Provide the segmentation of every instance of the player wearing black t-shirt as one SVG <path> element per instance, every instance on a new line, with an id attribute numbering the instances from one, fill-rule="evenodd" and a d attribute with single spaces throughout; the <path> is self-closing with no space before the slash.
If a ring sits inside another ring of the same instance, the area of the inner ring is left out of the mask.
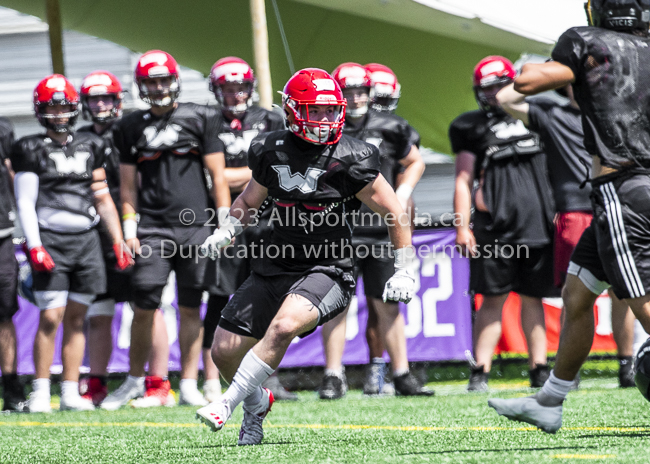
<path id="1" fill-rule="evenodd" d="M 19 381 L 16 368 L 17 354 L 17 345 L 15 328 L 12 317 L 18 310 L 17 290 L 18 278 L 18 269 L 12 237 L 15 215 L 12 182 L 13 173 L 10 160 L 11 149 L 14 139 L 13 127 L 8 119 L 0 117 L 0 370 L 2 374 L 3 388 L 3 410 L 21 412 L 25 411 L 26 401 L 23 386 Z"/>
<path id="2" fill-rule="evenodd" d="M 594 157 L 591 180 L 594 221 L 584 232 L 572 256 L 563 293 L 566 315 L 554 369 L 540 392 L 532 397 L 507 400 L 491 399 L 489 405 L 508 418 L 532 423 L 547 432 L 555 433 L 562 425 L 562 404 L 591 348 L 594 332 L 593 305 L 599 294 L 611 285 L 616 296 L 626 300 L 646 331 L 650 333 L 650 305 L 647 294 L 650 286 L 650 261 L 646 252 L 650 246 L 650 178 L 648 174 L 650 166 L 650 42 L 648 38 L 650 0 L 591 0 L 586 7 L 590 26 L 571 28 L 560 37 L 552 53 L 554 61 L 539 65 L 526 65 L 515 82 L 515 91 L 528 95 L 572 84 L 576 99 L 582 111 L 586 150 Z"/>
<path id="3" fill-rule="evenodd" d="M 555 285 L 560 289 L 564 283 L 571 256 L 584 230 L 590 225 L 593 216 L 589 196 L 591 192 L 591 185 L 584 183 L 587 167 L 591 162 L 591 157 L 584 147 L 584 135 L 580 109 L 574 97 L 571 84 L 557 91 L 569 101 L 561 104 L 554 100 L 542 97 L 526 100 L 524 95 L 516 92 L 512 83 L 498 92 L 497 99 L 501 107 L 509 114 L 540 135 L 547 157 L 547 167 L 556 205 L 554 244 L 554 269 Z M 618 352 L 619 362 L 619 383 L 621 387 L 634 387 L 633 354 L 634 328 L 635 317 L 627 304 L 618 299 L 610 289 L 609 293 L 612 301 L 612 329 Z"/>
<path id="4" fill-rule="evenodd" d="M 34 343 L 35 378 L 28 406 L 30 412 L 50 412 L 50 370 L 55 347 L 55 338 L 58 326 L 63 320 L 64 344 L 62 348 L 63 378 L 60 409 L 86 410 L 94 408 L 92 402 L 80 397 L 78 388 L 79 370 L 83 357 L 85 340 L 83 326 L 86 310 L 97 294 L 103 293 L 107 287 L 99 235 L 95 227 L 101 219 L 110 234 L 117 265 L 123 269 L 132 263 L 124 245 L 118 215 L 107 185 L 103 166 L 107 150 L 104 140 L 94 134 L 70 132 L 78 114 L 79 95 L 65 77 L 56 74 L 41 80 L 34 92 L 34 108 L 39 121 L 47 130 L 46 134 L 24 137 L 14 144 L 11 157 L 13 167 L 16 173 L 14 182 L 18 212 L 25 236 L 33 273 L 33 286 L 36 303 L 41 310 L 39 324 Z"/>
<path id="5" fill-rule="evenodd" d="M 260 444 L 263 437 L 262 423 L 273 402 L 273 395 L 260 385 L 276 369 L 292 340 L 297 336 L 304 336 L 343 311 L 351 299 L 354 289 L 351 215 L 365 202 L 384 217 L 391 217 L 389 231 L 395 250 L 395 274 L 386 285 L 383 298 L 407 302 L 412 296 L 414 280 L 405 256 L 412 254 L 409 227 L 398 220 L 404 213 L 392 189 L 379 172 L 379 155 L 376 147 L 341 134 L 346 103 L 337 82 L 322 69 L 309 68 L 297 72 L 284 87 L 283 100 L 288 130 L 262 134 L 252 142 L 248 155 L 248 164 L 252 171 L 252 179 L 245 190 L 235 201 L 225 222 L 203 245 L 213 257 L 251 222 L 251 215 L 270 194 L 278 219 L 269 240 L 259 252 L 262 256 L 253 262 L 253 272 L 224 309 L 213 343 L 213 359 L 230 385 L 222 399 L 197 411 L 197 416 L 215 431 L 221 429 L 237 405 L 243 401 L 244 417 L 238 444 Z"/>
<path id="6" fill-rule="evenodd" d="M 393 262 L 388 250 L 390 242 L 386 226 L 369 207 L 362 205 L 354 233 L 353 244 L 356 249 L 356 275 L 364 275 L 364 288 L 368 305 L 370 330 L 367 334 L 371 364 L 364 385 L 364 394 L 392 393 L 392 386 L 384 383 L 386 366 L 383 357 L 384 345 L 390 355 L 395 388 L 399 395 L 430 395 L 434 393 L 423 387 L 421 383 L 409 370 L 403 317 L 396 302 L 382 302 L 383 287 L 393 273 Z M 380 154 L 380 172 L 394 189 L 398 173 L 403 170 L 396 193 L 405 211 L 412 192 L 425 168 L 417 147 L 413 142 L 415 131 L 404 119 L 392 114 L 369 111 L 370 75 L 366 68 L 356 63 L 343 63 L 332 73 L 348 103 L 343 133 L 376 146 Z M 322 328 L 323 340 L 326 362 L 325 371 L 318 394 L 323 399 L 337 399 L 342 397 L 348 388 L 342 364 L 342 359 L 345 343 L 346 311 Z M 373 329 L 377 329 L 377 340 L 373 340 Z"/>
<path id="7" fill-rule="evenodd" d="M 244 189 L 252 177 L 247 164 L 247 153 L 251 142 L 258 134 L 283 129 L 284 121 L 280 114 L 252 105 L 253 95 L 256 84 L 256 80 L 253 71 L 246 61 L 236 57 L 226 57 L 217 61 L 211 69 L 210 78 L 210 90 L 214 93 L 223 117 L 220 122 L 219 137 L 224 144 L 226 165 L 225 174 L 233 201 Z M 204 397 L 210 402 L 214 401 L 222 394 L 218 371 L 212 360 L 211 349 L 214 334 L 223 310 L 230 297 L 249 275 L 251 270 L 251 252 L 246 253 L 242 251 L 248 246 L 254 247 L 268 231 L 268 217 L 271 209 L 267 209 L 258 226 L 248 228 L 237 240 L 236 246 L 228 249 L 213 263 L 208 264 L 206 283 L 210 296 L 204 321 L 203 354 L 205 383 L 204 384 Z M 275 376 L 265 386 L 271 388 L 276 399 L 297 399 L 297 395 L 286 391 Z"/>
<path id="8" fill-rule="evenodd" d="M 197 250 L 210 233 L 209 223 L 215 216 L 210 212 L 209 193 L 204 167 L 210 176 L 216 207 L 224 207 L 230 204 L 229 191 L 223 177 L 224 162 L 223 145 L 218 138 L 218 117 L 214 109 L 204 106 L 176 101 L 180 89 L 178 66 L 172 56 L 156 49 L 140 56 L 135 73 L 141 98 L 152 106 L 149 110 L 136 111 L 121 119 L 114 129 L 114 142 L 120 154 L 122 213 L 125 237 L 131 250 L 137 253 L 132 280 L 135 307 L 131 335 L 129 376 L 124 384 L 104 400 L 102 408 L 111 410 L 123 406 L 131 399 L 144 393 L 144 397 L 133 404 L 136 408 L 173 404 L 168 378 L 157 375 L 145 376 L 144 366 L 152 347 L 151 331 L 156 310 L 160 305 L 163 290 L 172 269 L 176 275 L 180 316 L 181 381 L 195 388 L 187 388 L 195 393 L 201 347 L 202 327 L 199 311 L 205 276 L 206 257 Z M 186 399 L 181 388 L 180 403 L 192 403 L 192 399 Z"/>
<path id="9" fill-rule="evenodd" d="M 511 82 L 516 73 L 510 62 L 502 57 L 495 56 L 482 59 L 474 70 L 475 93 L 481 109 L 463 114 L 452 122 L 449 133 L 452 149 L 456 155 L 456 189 L 454 199 L 454 208 L 458 221 L 456 243 L 470 254 L 470 291 L 484 296 L 484 302 L 476 317 L 474 343 L 476 365 L 472 367 L 468 391 L 486 391 L 493 353 L 501 334 L 501 318 L 502 308 L 511 290 L 520 294 L 522 302 L 522 327 L 528 343 L 531 386 L 541 386 L 547 375 L 544 313 L 541 298 L 552 294 L 552 222 L 554 211 L 553 199 L 546 171 L 546 158 L 540 146 L 538 135 L 530 132 L 524 125 L 499 109 L 495 98 L 496 92 Z M 475 207 L 470 230 L 470 209 Z"/>

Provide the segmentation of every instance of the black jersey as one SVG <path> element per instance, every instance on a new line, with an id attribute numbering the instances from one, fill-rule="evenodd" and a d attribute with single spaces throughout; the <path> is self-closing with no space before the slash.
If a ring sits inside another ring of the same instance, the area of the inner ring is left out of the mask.
<path id="1" fill-rule="evenodd" d="M 359 139 L 376 146 L 379 150 L 380 156 L 380 171 L 394 189 L 395 181 L 398 173 L 402 171 L 402 166 L 398 163 L 408 155 L 414 142 L 419 142 L 419 134 L 402 118 L 393 114 L 370 110 L 357 124 L 353 125 L 347 120 L 343 131 L 346 135 Z M 387 239 L 387 229 L 384 221 L 372 213 L 369 207 L 362 205 L 356 226 L 355 235 L 379 235 Z"/>
<path id="2" fill-rule="evenodd" d="M 575 211 L 591 211 L 591 203 L 590 199 L 591 187 L 588 183 L 580 188 L 588 173 L 588 168 L 591 164 L 591 159 L 584 146 L 584 133 L 582 127 L 582 120 L 581 111 L 568 103 L 561 104 L 544 97 L 529 100 L 528 127 L 539 134 L 547 157 L 548 174 L 553 190 L 556 209 L 560 212 Z"/>
<path id="3" fill-rule="evenodd" d="M 483 192 L 486 205 L 490 213 L 486 216 L 477 213 L 474 218 L 474 230 L 478 241 L 488 237 L 507 243 L 541 246 L 550 243 L 554 207 L 551 188 L 546 171 L 546 157 L 541 148 L 538 135 L 529 131 L 522 122 L 502 113 L 487 113 L 477 110 L 462 114 L 451 123 L 449 136 L 454 153 L 469 151 L 475 155 L 474 179 L 483 179 Z"/>
<path id="4" fill-rule="evenodd" d="M 112 124 L 99 136 L 103 138 L 106 148 L 106 157 L 103 164 L 106 174 L 106 178 L 111 196 L 121 218 L 120 178 L 120 168 L 119 170 L 120 157 L 119 152 L 115 146 L 114 139 L 113 130 L 115 126 Z M 91 124 L 78 129 L 77 133 L 86 132 L 96 134 L 94 130 L 94 126 Z"/>
<path id="5" fill-rule="evenodd" d="M 379 153 L 375 146 L 344 135 L 337 144 L 327 146 L 310 144 L 286 130 L 262 134 L 252 141 L 247 160 L 254 180 L 266 188 L 274 203 L 274 209 L 269 221 L 273 228 L 269 244 L 265 244 L 264 260 L 253 260 L 254 270 L 262 275 L 285 271 L 300 272 L 319 266 L 336 266 L 349 270 L 353 265 L 352 247 L 341 248 L 350 244 L 353 228 L 352 217 L 362 204 L 355 195 L 379 175 Z M 280 251 L 278 255 L 269 245 L 275 245 Z"/>
<path id="6" fill-rule="evenodd" d="M 11 181 L 9 173 L 6 167 L 5 160 L 9 159 L 11 152 L 11 147 L 14 141 L 14 135 L 13 128 L 10 121 L 6 118 L 2 117 L 0 120 L 0 230 L 11 228 L 13 227 L 14 213 L 13 214 L 14 206 Z"/>
<path id="7" fill-rule="evenodd" d="M 70 133 L 66 144 L 62 145 L 44 134 L 34 135 L 21 138 L 13 146 L 11 158 L 12 165 L 15 172 L 35 172 L 39 178 L 39 191 L 36 206 L 37 211 L 42 208 L 65 211 L 85 216 L 93 220 L 93 225 L 98 222 L 99 218 L 94 207 L 94 196 L 91 188 L 93 171 L 102 167 L 106 156 L 106 149 L 104 141 L 94 133 Z"/>
<path id="8" fill-rule="evenodd" d="M 260 133 L 269 132 L 284 129 L 284 119 L 280 114 L 255 106 L 248 108 L 243 119 L 231 122 L 222 117 L 219 133 L 219 138 L 224 143 L 226 167 L 231 168 L 245 167 L 248 165 L 247 160 L 247 154 L 252 140 Z"/>
<path id="9" fill-rule="evenodd" d="M 120 155 L 120 163 L 136 165 L 141 177 L 138 199 L 138 207 L 141 225 L 165 227 L 182 225 L 179 219 L 180 212 L 189 208 L 195 213 L 195 224 L 204 224 L 212 218 L 208 210 L 208 192 L 202 157 L 207 154 L 224 151 L 223 144 L 218 137 L 218 122 L 220 118 L 214 108 L 190 103 L 178 103 L 178 107 L 159 118 L 147 110 L 140 110 L 123 117 L 116 125 L 114 132 L 114 141 Z"/>
<path id="10" fill-rule="evenodd" d="M 575 98 L 582 110 L 586 149 L 591 154 L 599 157 L 603 165 L 615 168 L 634 164 L 650 167 L 650 39 L 596 27 L 576 27 L 568 30 L 560 37 L 552 53 L 553 59 L 571 68 L 575 76 L 574 89 Z"/>

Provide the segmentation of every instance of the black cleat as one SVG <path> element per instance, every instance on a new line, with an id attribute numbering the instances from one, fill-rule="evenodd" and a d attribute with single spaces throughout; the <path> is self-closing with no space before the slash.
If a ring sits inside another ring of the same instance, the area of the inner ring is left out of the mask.
<path id="1" fill-rule="evenodd" d="M 469 382 L 467 388 L 468 392 L 488 392 L 488 385 L 489 373 L 484 372 L 484 365 L 479 366 L 473 367 L 470 370 L 470 375 Z"/>
<path id="2" fill-rule="evenodd" d="M 25 396 L 24 389 L 18 378 L 17 374 L 7 374 L 2 378 L 3 382 L 3 388 L 4 392 L 3 397 L 3 407 L 2 411 L 9 412 L 27 412 L 27 400 Z"/>
<path id="3" fill-rule="evenodd" d="M 419 379 L 416 378 L 410 371 L 400 376 L 394 376 L 393 379 L 396 395 L 407 396 L 433 396 L 435 392 L 427 387 L 423 386 Z"/>
<path id="4" fill-rule="evenodd" d="M 344 373 L 341 377 L 336 375 L 330 374 L 323 377 L 319 390 L 319 398 L 330 400 L 340 399 L 347 393 L 347 380 Z"/>
<path id="5" fill-rule="evenodd" d="M 530 383 L 532 388 L 541 388 L 548 379 L 550 375 L 550 370 L 547 364 L 536 364 L 534 369 L 529 371 Z"/>
<path id="6" fill-rule="evenodd" d="M 619 387 L 624 388 L 636 387 L 635 381 L 634 362 L 634 357 L 620 357 L 619 360 Z"/>
<path id="7" fill-rule="evenodd" d="M 281 383 L 277 375 L 273 375 L 263 382 L 262 387 L 269 389 L 273 393 L 274 400 L 293 401 L 298 401 L 298 395 L 285 389 Z"/>

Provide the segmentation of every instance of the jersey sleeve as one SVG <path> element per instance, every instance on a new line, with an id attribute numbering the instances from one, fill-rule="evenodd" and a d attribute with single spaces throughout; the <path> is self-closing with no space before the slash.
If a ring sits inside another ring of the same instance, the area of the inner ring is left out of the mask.
<path id="1" fill-rule="evenodd" d="M 281 130 L 285 128 L 284 117 L 280 114 L 274 111 L 269 111 L 268 116 L 268 126 L 267 131 L 274 131 Z"/>
<path id="2" fill-rule="evenodd" d="M 420 147 L 421 139 L 419 132 L 414 128 L 410 125 L 408 127 L 409 135 L 409 140 L 411 145 L 414 145 L 419 148 Z"/>
<path id="3" fill-rule="evenodd" d="M 582 36 L 573 28 L 568 30 L 560 36 L 556 45 L 553 50 L 552 55 L 553 60 L 565 65 L 573 71 L 574 76 L 578 76 L 583 63 L 588 52 L 586 44 Z"/>
<path id="4" fill-rule="evenodd" d="M 125 121 L 124 118 L 115 125 L 113 132 L 113 144 L 117 152 L 118 150 L 120 163 L 127 164 L 137 164 L 137 157 L 132 152 L 133 145 L 127 140 L 125 132 L 122 126 Z"/>
<path id="5" fill-rule="evenodd" d="M 346 178 L 346 188 L 351 195 L 356 194 L 368 184 L 376 179 L 380 172 L 380 156 L 378 148 L 373 145 L 368 144 L 368 149 L 359 154 L 354 159 L 348 166 Z"/>
<path id="6" fill-rule="evenodd" d="M 403 123 L 399 125 L 399 148 L 397 151 L 397 159 L 399 160 L 403 159 L 409 155 L 411 148 L 413 144 L 411 140 L 412 134 L 412 129 L 410 125 L 404 120 Z"/>
<path id="7" fill-rule="evenodd" d="M 265 141 L 266 139 L 265 134 L 260 134 L 252 140 L 248 151 L 247 158 L 248 166 L 252 172 L 252 177 L 256 182 L 265 187 L 270 185 L 268 178 L 269 174 L 268 169 L 264 169 L 263 162 L 263 157 Z"/>
<path id="8" fill-rule="evenodd" d="M 14 142 L 14 132 L 10 122 L 8 121 L 0 121 L 0 162 L 4 162 L 5 159 L 9 159 L 11 154 L 12 146 Z"/>
<path id="9" fill-rule="evenodd" d="M 93 162 L 92 170 L 104 167 L 108 160 L 108 158 L 111 154 L 111 149 L 109 145 L 105 140 L 102 139 L 97 141 L 96 146 L 96 150 Z"/>
<path id="10" fill-rule="evenodd" d="M 212 108 L 206 108 L 204 115 L 203 145 L 204 151 L 204 155 L 220 152 L 225 153 L 225 147 L 219 136 L 218 138 L 221 122 L 221 117 L 220 112 L 218 112 Z"/>
<path id="11" fill-rule="evenodd" d="M 29 149 L 28 142 L 20 140 L 13 144 L 10 158 L 14 172 L 33 172 L 38 174 L 39 170 L 39 164 L 35 150 Z"/>
<path id="12" fill-rule="evenodd" d="M 453 153 L 458 153 L 462 151 L 468 151 L 476 154 L 477 150 L 473 139 L 470 132 L 464 123 L 461 116 L 452 122 L 449 129 L 449 137 Z"/>
<path id="13" fill-rule="evenodd" d="M 528 101 L 529 105 L 528 118 L 529 122 L 528 127 L 533 131 L 538 133 L 546 127 L 548 126 L 549 118 L 548 109 L 549 111 L 548 105 L 538 102 L 532 101 Z"/>

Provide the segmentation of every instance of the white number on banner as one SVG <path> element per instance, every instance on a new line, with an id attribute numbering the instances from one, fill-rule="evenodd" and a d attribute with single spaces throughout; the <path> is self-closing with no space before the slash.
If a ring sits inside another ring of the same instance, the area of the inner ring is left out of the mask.
<path id="1" fill-rule="evenodd" d="M 455 336 L 455 324 L 451 323 L 438 323 L 437 312 L 437 303 L 449 299 L 453 293 L 453 284 L 452 265 L 451 258 L 444 252 L 442 253 L 433 253 L 425 257 L 422 267 L 422 276 L 431 277 L 437 273 L 438 277 L 438 288 L 430 288 L 425 291 L 422 297 L 423 327 L 423 333 L 425 337 L 451 337 Z"/>

